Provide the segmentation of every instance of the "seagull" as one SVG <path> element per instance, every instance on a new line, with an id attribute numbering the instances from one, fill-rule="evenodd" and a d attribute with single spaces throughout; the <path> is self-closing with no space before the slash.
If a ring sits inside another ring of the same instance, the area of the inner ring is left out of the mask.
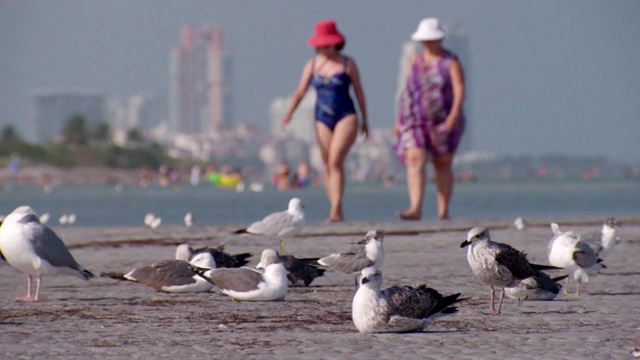
<path id="1" fill-rule="evenodd" d="M 610 254 L 614 247 L 621 242 L 620 238 L 616 234 L 616 229 L 619 225 L 615 218 L 608 218 L 603 224 L 601 231 L 592 231 L 580 234 L 579 235 L 579 240 L 589 244 L 594 250 L 599 258 L 604 259 Z"/>
<path id="2" fill-rule="evenodd" d="M 152 212 L 150 212 L 146 214 L 144 218 L 144 222 L 145 226 L 150 227 L 152 223 L 156 217 Z"/>
<path id="3" fill-rule="evenodd" d="M 634 357 L 636 359 L 640 359 L 640 343 L 637 343 L 632 349 L 631 353 Z"/>
<path id="4" fill-rule="evenodd" d="M 252 253 L 241 253 L 233 255 L 227 253 L 223 251 L 224 245 L 217 248 L 206 248 L 193 249 L 187 244 L 180 244 L 176 249 L 175 259 L 185 261 L 189 261 L 198 254 L 203 253 L 210 253 L 213 257 L 216 263 L 216 268 L 235 268 L 244 266 L 249 263 L 248 258 L 252 256 Z"/>
<path id="5" fill-rule="evenodd" d="M 267 216 L 260 221 L 252 223 L 249 227 L 235 231 L 236 234 L 241 234 L 245 233 L 272 236 L 292 237 L 300 233 L 305 223 L 304 207 L 300 199 L 294 197 L 289 202 L 287 211 L 276 212 Z"/>
<path id="6" fill-rule="evenodd" d="M 333 253 L 318 260 L 318 264 L 327 267 L 349 274 L 358 272 L 367 267 L 372 266 L 378 270 L 384 261 L 383 240 L 384 236 L 383 232 L 376 230 L 369 230 L 362 240 L 337 253 Z"/>
<path id="7" fill-rule="evenodd" d="M 193 214 L 191 212 L 187 212 L 184 217 L 184 222 L 186 227 L 189 229 L 193 226 L 195 221 L 194 220 Z"/>
<path id="8" fill-rule="evenodd" d="M 274 263 L 267 265 L 263 272 L 258 270 L 246 267 L 236 268 L 221 268 L 213 270 L 208 274 L 196 267 L 190 267 L 199 275 L 219 289 L 221 293 L 225 294 L 236 300 L 249 301 L 267 301 L 284 300 L 288 289 L 288 285 L 287 272 L 282 263 Z"/>
<path id="9" fill-rule="evenodd" d="M 46 224 L 50 218 L 50 214 L 48 213 L 44 213 L 39 216 L 39 220 L 41 224 Z"/>
<path id="10" fill-rule="evenodd" d="M 589 274 L 606 267 L 598 257 L 593 248 L 587 243 L 579 240 L 578 236 L 574 231 L 561 232 L 557 223 L 551 223 L 551 228 L 554 234 L 547 247 L 547 252 L 550 265 L 566 268 L 569 273 L 573 273 L 573 277 L 577 284 L 575 295 L 580 295 L 580 285 L 589 281 Z M 566 278 L 564 293 L 568 293 L 569 278 Z"/>
<path id="11" fill-rule="evenodd" d="M 179 260 L 165 260 L 146 266 L 136 268 L 125 274 L 109 272 L 102 272 L 101 276 L 119 280 L 123 280 L 141 283 L 156 290 L 161 292 L 178 293 L 184 293 L 209 292 L 214 286 L 199 276 L 192 270 L 191 265 L 203 270 L 204 274 L 208 274 L 215 269 L 216 264 L 211 254 L 207 253 L 201 253 L 193 257 L 190 262 Z"/>
<path id="12" fill-rule="evenodd" d="M 528 224 L 526 220 L 522 217 L 517 217 L 514 221 L 514 227 L 518 230 L 520 231 L 525 230 L 528 226 Z"/>
<path id="13" fill-rule="evenodd" d="M 568 277 L 568 275 L 561 276 L 552 278 L 548 275 L 540 271 L 536 271 L 536 275 L 523 279 L 519 284 L 514 287 L 508 287 L 504 289 L 507 297 L 518 301 L 518 305 L 519 307 L 524 300 L 553 300 L 558 294 L 563 287 L 557 282 Z"/>
<path id="14" fill-rule="evenodd" d="M 382 272 L 373 267 L 367 267 L 360 272 L 360 285 L 353 299 L 352 306 L 352 318 L 357 329 L 363 333 L 399 332 L 422 331 L 438 315 L 451 314 L 458 310 L 451 306 L 460 301 L 460 293 L 455 294 L 444 297 L 438 291 L 420 284 L 416 287 L 406 286 L 402 287 L 394 286 L 381 291 L 382 279 Z"/>
<path id="15" fill-rule="evenodd" d="M 60 274 L 73 275 L 85 280 L 91 279 L 94 275 L 77 263 L 59 236 L 48 227 L 40 223 L 38 215 L 28 206 L 20 206 L 7 216 L 0 227 L 0 248 L 8 264 L 27 275 L 27 296 L 15 299 L 21 301 L 35 302 L 39 301 L 39 294 L 43 276 L 56 275 Z M 35 295 L 31 296 L 31 284 L 33 276 L 37 276 Z"/>
<path id="16" fill-rule="evenodd" d="M 468 262 L 475 277 L 491 287 L 490 299 L 491 305 L 491 311 L 484 314 L 491 315 L 500 314 L 505 294 L 504 288 L 517 286 L 520 281 L 532 276 L 536 275 L 536 270 L 553 269 L 557 269 L 551 266 L 532 264 L 527 260 L 526 255 L 522 252 L 517 250 L 509 245 L 492 241 L 489 230 L 482 227 L 474 227 L 468 232 L 467 239 L 459 246 L 462 248 L 469 246 L 467 257 Z M 495 291 L 494 287 L 501 287 L 502 290 L 497 311 L 494 303 L 495 295 Z"/>
<path id="17" fill-rule="evenodd" d="M 263 250 L 261 261 L 256 267 L 258 269 L 265 269 L 270 263 L 281 262 L 288 273 L 287 277 L 292 285 L 302 282 L 305 286 L 309 286 L 313 280 L 317 277 L 323 276 L 325 270 L 311 264 L 319 259 L 299 259 L 292 255 L 282 255 L 272 249 Z"/>

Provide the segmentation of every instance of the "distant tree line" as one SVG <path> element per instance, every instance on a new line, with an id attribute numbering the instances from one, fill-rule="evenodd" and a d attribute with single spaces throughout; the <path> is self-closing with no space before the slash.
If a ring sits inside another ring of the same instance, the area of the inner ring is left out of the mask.
<path id="1" fill-rule="evenodd" d="M 19 154 L 23 165 L 46 164 L 61 167 L 92 166 L 118 168 L 132 168 L 147 167 L 156 168 L 163 164 L 174 166 L 179 165 L 179 161 L 168 156 L 163 147 L 157 143 L 146 141 L 138 128 L 131 128 L 127 134 L 127 146 L 123 147 L 113 144 L 111 137 L 111 130 L 108 122 L 102 121 L 92 127 L 87 126 L 85 117 L 81 114 L 76 114 L 69 118 L 63 126 L 60 141 L 52 141 L 45 145 L 34 144 L 27 142 L 22 138 L 13 125 L 7 125 L 0 131 L 0 165 L 5 166 L 13 154 Z"/>

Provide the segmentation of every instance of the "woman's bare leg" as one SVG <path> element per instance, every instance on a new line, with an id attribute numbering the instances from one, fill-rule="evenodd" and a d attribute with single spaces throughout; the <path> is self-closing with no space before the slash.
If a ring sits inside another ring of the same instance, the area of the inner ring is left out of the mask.
<path id="1" fill-rule="evenodd" d="M 416 220 L 421 218 L 423 201 L 426 182 L 426 166 L 428 155 L 425 149 L 419 148 L 408 148 L 406 151 L 407 186 L 410 204 L 410 208 L 399 214 L 400 218 L 407 220 Z"/>
<path id="2" fill-rule="evenodd" d="M 449 211 L 449 204 L 452 194 L 454 186 L 454 180 L 452 168 L 452 162 L 454 154 L 450 154 L 448 155 L 434 156 L 432 161 L 435 171 L 437 194 L 437 198 L 438 214 L 439 218 L 444 220 L 450 218 Z"/>

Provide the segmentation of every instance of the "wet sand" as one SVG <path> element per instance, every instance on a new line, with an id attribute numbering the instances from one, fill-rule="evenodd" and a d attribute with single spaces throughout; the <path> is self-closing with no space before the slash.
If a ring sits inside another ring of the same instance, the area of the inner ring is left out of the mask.
<path id="1" fill-rule="evenodd" d="M 351 302 L 354 292 L 354 277 L 329 270 L 309 287 L 291 287 L 284 302 L 238 302 L 218 293 L 190 294 L 159 293 L 142 285 L 101 278 L 87 281 L 65 276 L 44 279 L 41 303 L 16 303 L 12 299 L 25 294 L 26 276 L 7 266 L 0 267 L 0 358 L 222 358 L 317 358 L 525 359 L 632 359 L 631 351 L 640 336 L 640 217 L 619 219 L 624 223 L 618 232 L 623 241 L 606 260 L 607 268 L 585 285 L 581 296 L 563 295 L 552 301 L 524 302 L 519 308 L 514 301 L 506 301 L 501 315 L 491 317 L 481 313 L 489 309 L 489 289 L 472 276 L 466 260 L 466 250 L 459 247 L 471 227 L 481 225 L 491 228 L 493 240 L 507 243 L 527 253 L 531 262 L 546 263 L 546 245 L 551 236 L 548 219 L 539 219 L 526 231 L 513 230 L 512 219 L 477 222 L 464 220 L 407 222 L 349 222 L 342 224 L 309 224 L 300 236 L 286 241 L 286 252 L 303 257 L 318 257 L 342 248 L 346 243 L 357 240 L 370 229 L 377 228 L 385 232 L 384 286 L 425 283 L 445 294 L 460 292 L 470 299 L 460 304 L 458 313 L 437 319 L 424 333 L 361 335 L 351 322 Z M 183 227 L 161 227 L 155 231 L 141 227 L 95 228 L 54 228 L 64 239 L 77 261 L 96 274 L 105 271 L 127 271 L 134 267 L 173 257 L 176 245 L 183 242 L 196 246 L 213 246 L 224 243 L 229 253 L 254 252 L 250 266 L 257 264 L 261 250 L 268 247 L 278 249 L 278 238 L 231 235 L 238 226 L 200 226 L 190 231 Z M 564 230 L 599 230 L 602 219 L 556 220 Z"/>

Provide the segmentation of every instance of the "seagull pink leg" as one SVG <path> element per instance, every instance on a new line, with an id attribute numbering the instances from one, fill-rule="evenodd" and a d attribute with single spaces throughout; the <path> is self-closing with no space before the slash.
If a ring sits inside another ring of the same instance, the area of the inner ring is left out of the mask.
<path id="1" fill-rule="evenodd" d="M 482 312 L 486 315 L 495 315 L 496 313 L 494 302 L 495 294 L 495 290 L 493 286 L 491 286 L 490 299 L 491 307 L 491 311 L 489 312 Z"/>
<path id="2" fill-rule="evenodd" d="M 27 282 L 27 295 L 23 297 L 19 297 L 14 300 L 17 301 L 32 302 L 35 300 L 34 299 L 31 295 L 31 290 L 32 276 L 30 275 L 28 275 Z"/>
<path id="3" fill-rule="evenodd" d="M 39 293 L 42 280 L 42 274 L 39 274 L 37 279 L 35 296 L 34 299 L 35 302 L 39 301 Z"/>
<path id="4" fill-rule="evenodd" d="M 499 314 L 501 313 L 501 309 L 505 295 L 505 292 L 503 287 L 499 302 L 498 311 L 494 314 Z"/>

